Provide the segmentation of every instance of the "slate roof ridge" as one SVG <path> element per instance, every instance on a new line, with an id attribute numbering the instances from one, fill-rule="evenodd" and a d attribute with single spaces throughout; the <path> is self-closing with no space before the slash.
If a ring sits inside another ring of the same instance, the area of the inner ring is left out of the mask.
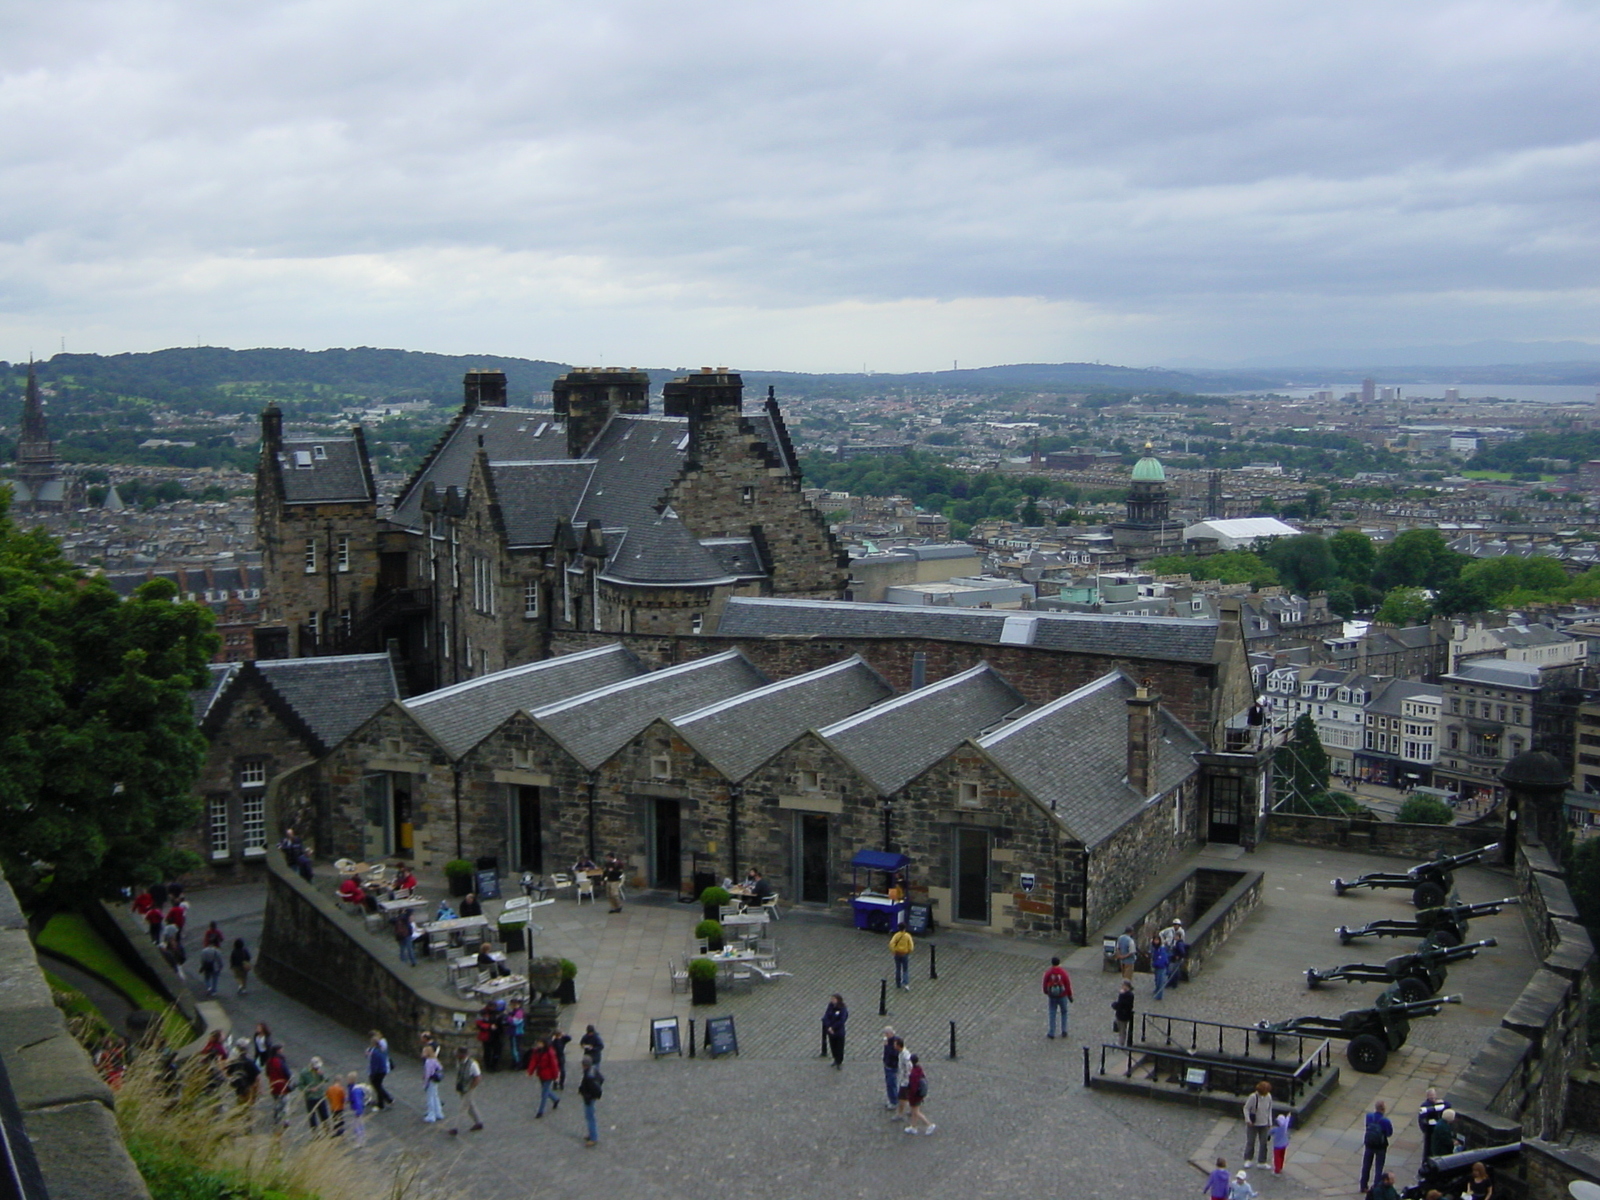
<path id="1" fill-rule="evenodd" d="M 197 713 L 197 724 L 204 721 L 218 701 L 232 685 L 240 672 L 242 664 L 234 662 L 223 664 L 208 664 L 210 668 L 211 685 L 205 699 L 205 708 Z"/>
<path id="2" fill-rule="evenodd" d="M 1050 702 L 1034 711 L 1007 723 L 990 733 L 981 736 L 976 743 L 986 751 L 1006 738 L 1056 714 L 1061 709 L 1082 701 L 1103 688 L 1114 685 L 1120 680 L 1125 681 L 1132 685 L 1134 681 L 1123 671 L 1118 668 Z"/>
<path id="3" fill-rule="evenodd" d="M 803 674 L 779 680 L 748 692 L 727 698 L 693 711 L 670 718 L 669 723 L 679 729 L 691 723 L 725 711 L 731 707 L 760 698 L 765 698 L 794 686 L 803 685 L 845 670 L 857 664 L 872 669 L 858 653 L 838 662 Z"/>
<path id="4" fill-rule="evenodd" d="M 540 708 L 529 713 L 535 720 L 554 715 L 576 706 L 604 696 L 610 695 L 660 679 L 691 673 L 711 666 L 744 658 L 741 650 L 733 649 L 714 655 L 701 657 L 646 673 L 629 679 L 616 682 Z"/>
<path id="5" fill-rule="evenodd" d="M 488 464 L 491 468 L 506 467 L 533 467 L 587 465 L 594 465 L 598 460 L 592 457 L 571 457 L 555 459 L 489 459 Z"/>
<path id="6" fill-rule="evenodd" d="M 1026 616 L 1059 623 L 1097 624 L 1110 621 L 1129 624 L 1146 623 L 1170 627 L 1195 628 L 1216 627 L 1220 622 L 1215 618 L 1199 618 L 1122 614 L 1055 612 L 1044 610 L 1030 610 L 1023 612 L 996 609 L 980 610 L 941 606 L 907 606 L 920 615 L 982 617 L 997 620 L 1015 616 Z M 769 607 L 822 608 L 826 611 L 842 610 L 861 611 L 881 614 L 893 610 L 896 606 L 860 601 L 844 601 L 779 597 L 730 597 L 730 604 Z"/>
<path id="7" fill-rule="evenodd" d="M 401 701 L 404 706 L 411 710 L 435 700 L 443 700 L 524 674 L 532 673 L 558 665 L 598 658 L 617 653 L 629 653 L 621 642 L 617 642 L 574 653 L 541 660 L 466 680 Z"/>
<path id="8" fill-rule="evenodd" d="M 988 662 L 984 661 L 969 669 L 947 678 L 889 699 L 817 731 L 820 736 L 827 738 L 847 730 L 887 712 L 903 708 L 913 701 L 952 687 L 987 673 L 992 673 L 1003 683 L 1009 685 Z"/>
<path id="9" fill-rule="evenodd" d="M 255 660 L 257 668 L 266 671 L 280 670 L 295 664 L 309 663 L 322 664 L 330 664 L 342 662 L 368 662 L 378 659 L 390 659 L 386 651 L 360 654 L 304 657 L 283 659 L 263 659 Z"/>

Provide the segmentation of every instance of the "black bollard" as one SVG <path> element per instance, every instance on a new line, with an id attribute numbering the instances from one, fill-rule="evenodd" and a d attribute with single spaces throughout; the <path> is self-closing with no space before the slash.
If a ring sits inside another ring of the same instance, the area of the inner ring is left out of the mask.
<path id="1" fill-rule="evenodd" d="M 937 946 L 930 943 L 930 954 L 929 958 L 930 966 L 930 980 L 938 980 L 937 963 Z"/>
<path id="2" fill-rule="evenodd" d="M 949 1023 L 950 1031 L 950 1041 L 949 1058 L 953 1060 L 957 1058 L 957 1045 L 956 1022 L 952 1019 Z"/>
<path id="3" fill-rule="evenodd" d="M 696 1057 L 696 1019 L 691 1017 L 689 1020 L 689 1035 L 688 1039 L 689 1047 L 689 1056 L 691 1059 Z"/>
<path id="4" fill-rule="evenodd" d="M 886 1002 L 887 986 L 887 979 L 880 979 L 880 995 L 878 1015 L 883 1016 L 887 1015 L 887 1006 Z"/>
<path id="5" fill-rule="evenodd" d="M 1090 1061 L 1090 1047 L 1086 1045 L 1082 1047 L 1083 1057 L 1083 1084 L 1086 1088 L 1091 1086 Z"/>

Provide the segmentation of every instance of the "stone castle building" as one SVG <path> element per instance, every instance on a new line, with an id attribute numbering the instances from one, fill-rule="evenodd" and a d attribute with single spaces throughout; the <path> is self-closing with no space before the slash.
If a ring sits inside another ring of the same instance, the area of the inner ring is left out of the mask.
<path id="1" fill-rule="evenodd" d="M 1111 524 L 1114 547 L 1132 560 L 1140 560 L 1165 554 L 1182 553 L 1185 549 L 1184 522 L 1171 519 L 1171 501 L 1163 465 L 1153 456 L 1152 447 L 1147 443 L 1144 454 L 1133 467 L 1129 494 L 1126 501 L 1124 518 Z"/>
<path id="2" fill-rule="evenodd" d="M 512 407 L 501 371 L 468 372 L 464 407 L 384 514 L 360 427 L 346 437 L 289 435 L 275 406 L 264 411 L 257 483 L 258 529 L 263 548 L 267 611 L 256 645 L 262 658 L 392 651 L 403 664 L 411 692 L 430 690 L 548 656 L 553 631 L 694 633 L 714 623 L 730 596 L 837 598 L 847 581 L 847 561 L 821 514 L 802 498 L 799 463 L 775 399 L 750 414 L 744 410 L 741 377 L 722 368 L 708 368 L 664 385 L 661 413 L 651 413 L 649 375 L 639 371 L 577 370 L 555 380 L 550 411 Z"/>

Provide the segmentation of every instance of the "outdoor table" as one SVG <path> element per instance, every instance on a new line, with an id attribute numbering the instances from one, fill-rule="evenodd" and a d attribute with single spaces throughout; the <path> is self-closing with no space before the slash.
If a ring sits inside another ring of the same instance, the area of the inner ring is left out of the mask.
<path id="1" fill-rule="evenodd" d="M 459 917 L 417 925 L 418 932 L 433 936 L 440 935 L 449 935 L 452 939 L 474 930 L 487 928 L 489 923 L 487 917 L 481 916 Z"/>
<path id="2" fill-rule="evenodd" d="M 526 992 L 528 985 L 527 977 L 518 973 L 494 979 L 471 989 L 474 995 L 487 1000 L 515 991 Z"/>
<path id="3" fill-rule="evenodd" d="M 412 897 L 402 899 L 383 901 L 378 902 L 378 908 L 386 914 L 392 915 L 399 912 L 426 906 L 427 901 L 419 897 Z"/>
<path id="4" fill-rule="evenodd" d="M 769 921 L 769 915 L 761 911 L 751 911 L 720 919 L 720 923 L 726 928 L 733 928 L 755 926 L 765 926 Z"/>
<path id="5" fill-rule="evenodd" d="M 478 968 L 478 954 L 460 956 L 449 961 L 447 965 L 447 978 L 449 983 L 453 985 L 459 975 L 463 972 L 475 972 Z M 506 953 L 499 951 L 493 951 L 490 955 L 491 961 L 498 964 L 506 961 Z"/>

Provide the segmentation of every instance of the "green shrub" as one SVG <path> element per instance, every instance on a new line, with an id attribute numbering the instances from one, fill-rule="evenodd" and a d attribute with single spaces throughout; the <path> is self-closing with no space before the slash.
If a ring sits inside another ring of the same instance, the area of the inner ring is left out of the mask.
<path id="1" fill-rule="evenodd" d="M 700 895 L 699 900 L 702 905 L 710 905 L 721 906 L 729 904 L 732 899 L 732 894 L 726 889 L 720 886 L 714 885 L 704 889 Z"/>
<path id="2" fill-rule="evenodd" d="M 443 870 L 446 877 L 472 877 L 474 873 L 474 868 L 471 862 L 461 859 L 456 859 L 445 862 Z"/>
<path id="3" fill-rule="evenodd" d="M 724 932 L 720 921 L 707 919 L 698 922 L 694 930 L 694 937 L 703 940 L 722 939 Z"/>
<path id="4" fill-rule="evenodd" d="M 1435 797 L 1423 795 L 1414 795 L 1403 802 L 1397 814 L 1397 822 L 1411 824 L 1442 825 L 1452 824 L 1454 820 L 1454 813 L 1447 804 Z"/>
<path id="5" fill-rule="evenodd" d="M 718 972 L 717 964 L 707 958 L 694 958 L 688 963 L 687 971 L 691 979 L 706 981 L 716 979 Z"/>
<path id="6" fill-rule="evenodd" d="M 578 970 L 576 963 L 569 959 L 563 958 L 559 960 L 561 978 L 564 980 L 570 980 L 575 978 Z"/>

